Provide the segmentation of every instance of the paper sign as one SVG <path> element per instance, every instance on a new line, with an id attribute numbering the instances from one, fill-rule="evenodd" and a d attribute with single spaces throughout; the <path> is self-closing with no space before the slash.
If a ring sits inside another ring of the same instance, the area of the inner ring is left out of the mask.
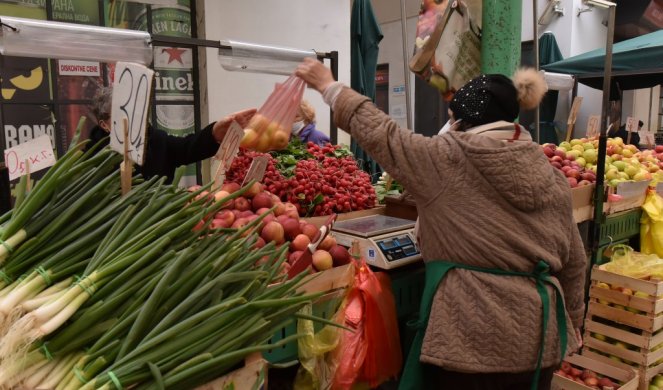
<path id="1" fill-rule="evenodd" d="M 98 62 L 81 61 L 71 60 L 58 60 L 58 71 L 59 75 L 66 76 L 100 76 L 100 63 Z"/>
<path id="2" fill-rule="evenodd" d="M 648 145 L 649 148 L 653 149 L 655 145 L 656 142 L 654 133 L 646 130 L 643 130 L 639 132 L 641 142 L 639 143 Z"/>
<path id="3" fill-rule="evenodd" d="M 152 82 L 154 71 L 144 66 L 132 63 L 118 62 L 115 69 L 111 113 L 111 131 L 110 142 L 111 148 L 119 153 L 124 153 L 124 141 L 123 120 L 127 118 L 128 130 L 128 151 L 130 159 L 141 166 L 144 162 L 144 156 L 146 145 L 147 117 L 148 116 Z"/>
<path id="4" fill-rule="evenodd" d="M 219 148 L 215 156 L 216 159 L 220 161 L 214 178 L 216 187 L 220 187 L 225 179 L 225 172 L 231 165 L 233 160 L 238 153 L 241 140 L 244 134 L 242 127 L 234 120 L 229 127 Z"/>
<path id="5" fill-rule="evenodd" d="M 600 116 L 598 115 L 593 115 L 589 117 L 587 127 L 587 138 L 591 138 L 595 137 L 599 135 L 600 125 Z"/>
<path id="6" fill-rule="evenodd" d="M 254 158 L 246 174 L 242 184 L 242 187 L 252 180 L 254 180 L 257 182 L 261 182 L 264 176 L 265 171 L 269 160 L 268 156 L 262 155 L 264 156 L 258 156 Z"/>
<path id="7" fill-rule="evenodd" d="M 638 130 L 638 122 L 637 118 L 629 117 L 627 117 L 626 124 L 626 126 L 625 127 L 628 132 L 637 132 Z"/>
<path id="8" fill-rule="evenodd" d="M 4 161 L 9 173 L 9 180 L 13 180 L 31 172 L 33 173 L 54 165 L 56 161 L 49 135 L 42 135 L 42 136 L 8 149 L 4 150 Z"/>

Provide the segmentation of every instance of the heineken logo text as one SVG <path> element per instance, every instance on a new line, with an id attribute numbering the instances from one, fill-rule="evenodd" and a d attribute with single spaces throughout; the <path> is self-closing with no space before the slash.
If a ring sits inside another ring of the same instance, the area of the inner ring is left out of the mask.
<path id="1" fill-rule="evenodd" d="M 166 92 L 169 91 L 188 91 L 193 92 L 194 84 L 192 74 L 191 72 L 187 72 L 186 75 L 178 76 L 163 75 L 163 77 L 159 71 L 155 71 L 155 87 L 156 91 Z"/>

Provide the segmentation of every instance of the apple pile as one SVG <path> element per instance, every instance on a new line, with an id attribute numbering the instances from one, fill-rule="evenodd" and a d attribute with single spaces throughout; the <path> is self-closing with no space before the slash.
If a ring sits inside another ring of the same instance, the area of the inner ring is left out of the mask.
<path id="1" fill-rule="evenodd" d="M 376 207 L 377 197 L 369 175 L 358 168 L 357 163 L 352 156 L 343 154 L 340 146 L 328 144 L 322 147 L 310 142 L 302 154 L 284 156 L 280 155 L 276 158 L 270 154 L 263 182 L 266 190 L 278 196 L 281 201 L 293 203 L 301 216 L 320 216 L 366 209 Z M 227 173 L 226 180 L 238 182 L 242 181 L 251 164 L 253 158 L 262 154 L 242 149 L 233 162 L 230 169 Z"/>
<path id="2" fill-rule="evenodd" d="M 592 389 L 604 390 L 611 389 L 618 389 L 619 385 L 609 378 L 604 376 L 600 376 L 592 370 L 577 368 L 565 361 L 563 361 L 560 369 L 553 374 L 575 381 Z"/>
<path id="3" fill-rule="evenodd" d="M 663 390 L 663 375 L 659 374 L 654 376 L 651 380 L 649 384 L 648 390 Z"/>
<path id="4" fill-rule="evenodd" d="M 248 126 L 244 131 L 244 135 L 241 141 L 240 145 L 245 148 L 253 149 L 262 152 L 266 152 L 270 150 L 279 150 L 285 148 L 288 144 L 290 136 L 290 132 L 276 120 L 272 121 L 264 115 L 256 114 L 251 120 Z"/>
<path id="5" fill-rule="evenodd" d="M 283 202 L 275 195 L 264 190 L 264 185 L 260 183 L 254 183 L 243 195 L 231 200 L 226 201 L 221 210 L 212 216 L 210 229 L 239 229 L 266 213 L 258 228 L 259 237 L 255 246 L 259 248 L 270 242 L 274 242 L 277 247 L 287 246 L 287 261 L 280 270 L 281 274 L 287 273 L 291 265 L 316 237 L 319 233 L 318 227 L 299 218 L 299 214 L 296 206 L 288 202 Z M 317 250 L 312 254 L 313 260 L 313 271 L 322 271 L 349 263 L 351 256 L 345 247 L 338 245 L 332 236 L 328 235 L 318 246 Z M 240 189 L 240 185 L 233 182 L 223 183 L 220 190 L 213 193 L 203 192 L 200 196 L 212 198 L 219 202 Z M 201 221 L 196 228 L 201 228 L 206 221 Z M 195 186 L 188 190 L 195 191 L 201 187 Z M 258 262 L 268 261 L 266 257 Z"/>
<path id="6" fill-rule="evenodd" d="M 571 188 L 579 187 L 589 185 L 596 181 L 596 162 L 598 158 L 598 154 L 596 148 L 597 142 L 591 142 L 586 139 L 575 139 L 568 142 L 563 142 L 558 146 L 549 143 L 542 145 L 543 152 L 548 158 L 551 165 L 561 171 L 566 177 Z"/>

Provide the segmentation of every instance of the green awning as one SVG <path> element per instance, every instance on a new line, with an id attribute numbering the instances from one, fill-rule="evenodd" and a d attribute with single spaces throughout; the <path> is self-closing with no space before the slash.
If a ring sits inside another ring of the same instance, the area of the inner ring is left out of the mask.
<path id="1" fill-rule="evenodd" d="M 655 32 L 617 43 L 613 45 L 613 85 L 617 84 L 621 90 L 649 88 L 663 83 L 663 29 Z M 605 55 L 605 47 L 541 67 L 546 71 L 576 75 L 579 82 L 594 88 L 602 89 Z"/>

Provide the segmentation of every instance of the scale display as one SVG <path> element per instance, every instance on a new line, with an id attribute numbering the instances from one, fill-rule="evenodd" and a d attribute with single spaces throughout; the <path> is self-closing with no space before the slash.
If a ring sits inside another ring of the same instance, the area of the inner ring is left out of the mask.
<path id="1" fill-rule="evenodd" d="M 368 263 L 372 266 L 384 269 L 393 269 L 422 259 L 413 233 L 414 221 L 380 215 L 371 216 L 336 222 L 332 228 L 338 243 L 349 248 L 355 240 L 359 245 L 362 254 Z"/>

